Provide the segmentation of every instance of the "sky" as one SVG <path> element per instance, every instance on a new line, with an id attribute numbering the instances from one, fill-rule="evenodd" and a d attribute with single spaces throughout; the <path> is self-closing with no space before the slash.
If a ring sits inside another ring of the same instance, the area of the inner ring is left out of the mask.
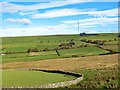
<path id="1" fill-rule="evenodd" d="M 117 33 L 118 31 L 118 2 L 95 2 L 95 0 L 46 0 L 37 2 L 14 2 L 7 2 L 7 0 L 5 1 L 1 1 L 0 4 L 0 12 L 2 13 L 1 16 L 2 17 L 0 20 L 0 36 L 4 37 L 13 36 L 25 36 L 44 35 L 49 35 L 68 34 L 76 34 L 85 32 L 88 33 Z M 78 28 L 78 22 L 79 24 L 79 31 Z M 109 0 L 105 0 L 107 1 Z"/>

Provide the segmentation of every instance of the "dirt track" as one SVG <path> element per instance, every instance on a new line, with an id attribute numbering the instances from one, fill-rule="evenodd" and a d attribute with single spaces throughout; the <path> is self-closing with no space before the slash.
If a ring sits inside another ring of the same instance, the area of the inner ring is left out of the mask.
<path id="1" fill-rule="evenodd" d="M 82 57 L 74 58 L 70 58 L 60 59 L 44 60 L 40 61 L 24 62 L 19 62 L 9 63 L 3 64 L 2 68 L 5 69 L 13 69 L 28 68 L 36 68 L 45 69 L 54 70 L 58 70 L 73 71 L 83 69 L 95 68 L 99 68 L 108 67 L 113 65 L 117 65 L 118 63 L 118 54 L 113 54 L 111 55 L 94 56 Z"/>

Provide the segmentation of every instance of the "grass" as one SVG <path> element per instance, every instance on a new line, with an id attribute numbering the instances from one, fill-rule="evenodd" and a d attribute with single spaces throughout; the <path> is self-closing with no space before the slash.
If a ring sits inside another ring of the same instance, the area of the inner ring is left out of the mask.
<path id="1" fill-rule="evenodd" d="M 112 44 L 110 45 L 102 45 L 101 47 L 105 49 L 112 50 L 114 52 L 120 52 L 119 50 L 119 46 L 117 45 Z"/>
<path id="2" fill-rule="evenodd" d="M 2 82 L 4 88 L 5 87 L 40 87 L 38 86 L 51 83 L 64 82 L 62 81 L 72 80 L 74 77 L 75 79 L 75 77 L 62 74 L 53 73 L 49 73 L 38 71 L 33 71 L 17 70 L 4 70 L 2 74 L 3 76 L 3 84 Z"/>
<path id="3" fill-rule="evenodd" d="M 65 81 L 73 79 L 75 77 L 66 76 L 62 74 L 57 74 L 41 72 L 31 71 L 26 71 L 24 70 L 20 71 L 16 70 L 16 71 L 5 70 L 6 69 L 10 69 L 29 68 L 33 68 L 50 69 L 59 70 L 70 71 L 83 74 L 84 76 L 84 80 L 76 85 L 72 85 L 67 87 L 70 88 L 102 88 L 106 89 L 110 88 L 114 88 L 118 87 L 118 71 L 117 66 L 111 66 L 113 65 L 117 65 L 118 61 L 118 54 L 100 55 L 101 54 L 105 54 L 109 52 L 100 48 L 96 47 L 96 44 L 87 43 L 79 41 L 82 39 L 91 40 L 106 40 L 105 45 L 99 45 L 105 49 L 107 49 L 111 50 L 115 52 L 118 52 L 118 34 L 112 33 L 103 34 L 105 33 L 94 36 L 86 36 L 70 35 L 66 35 L 46 36 L 39 36 L 19 37 L 6 37 L 2 38 L 2 46 L 3 50 L 0 50 L 0 52 L 2 51 L 3 53 L 8 52 L 23 52 L 25 53 L 21 53 L 7 54 L 3 56 L 2 57 L 3 61 L 2 59 L 3 67 L 2 65 L 3 71 L 3 87 L 10 87 L 14 86 L 15 87 L 20 86 L 24 87 L 26 86 L 30 87 L 31 86 L 38 87 L 39 85 L 57 82 Z M 75 43 L 75 47 L 72 49 L 67 49 L 59 50 L 57 51 L 61 54 L 60 55 L 59 57 L 55 51 L 40 51 L 37 56 L 27 56 L 27 55 L 26 51 L 30 48 L 36 48 L 39 50 L 44 50 L 45 48 L 50 49 L 58 48 L 60 43 L 69 43 L 72 39 Z M 82 45 L 90 45 L 87 47 L 81 47 L 77 48 L 77 47 Z"/>
<path id="4" fill-rule="evenodd" d="M 108 51 L 100 49 L 101 48 L 95 47 L 97 46 L 89 43 L 81 42 L 80 39 L 98 40 L 106 40 L 110 42 L 107 44 L 107 42 L 106 45 L 108 45 L 110 43 L 112 43 L 114 46 L 114 43 L 118 42 L 117 34 L 111 33 L 112 34 L 108 33 L 110 34 L 100 34 L 96 36 L 86 36 L 70 35 L 66 35 L 48 36 L 37 36 L 19 37 L 4 37 L 2 41 L 2 46 L 3 50 L 2 51 L 3 53 L 8 52 L 23 52 L 25 53 L 21 53 L 7 54 L 1 58 L 3 58 L 2 64 L 3 63 L 13 62 L 28 61 L 35 61 L 48 59 L 63 58 L 79 57 L 83 56 L 96 55 L 108 53 Z M 75 47 L 72 49 L 67 49 L 59 50 L 57 51 L 61 54 L 60 55 L 59 57 L 55 51 L 44 51 L 46 52 L 40 51 L 38 54 L 40 55 L 36 56 L 29 56 L 28 58 L 26 51 L 30 48 L 37 48 L 39 50 L 44 50 L 45 48 L 50 49 L 58 48 L 60 43 L 67 43 L 71 41 L 72 39 L 75 43 Z M 76 47 L 81 45 L 90 45 L 87 47 L 80 47 L 78 48 Z M 112 46 L 112 48 L 110 47 L 107 47 L 116 51 L 118 48 Z M 115 38 L 115 42 L 114 40 Z"/>
<path id="5" fill-rule="evenodd" d="M 11 69 L 28 68 L 38 68 L 45 69 L 49 70 L 49 69 L 69 71 L 83 74 L 84 76 L 84 80 L 78 84 L 76 85 L 68 86 L 68 88 L 114 88 L 118 86 L 117 82 L 118 78 L 118 71 L 117 66 L 113 67 L 113 65 L 117 65 L 118 63 L 118 54 L 110 54 L 112 55 L 95 56 L 72 58 L 60 59 L 50 60 L 46 60 L 30 62 L 21 62 L 11 63 L 7 63 L 3 64 L 3 70 L 12 68 Z M 28 76 L 31 73 L 27 73 Z M 9 76 L 8 72 L 7 75 Z M 39 77 L 34 76 L 37 78 Z M 19 80 L 21 80 L 20 78 Z M 38 78 L 37 80 L 39 80 Z"/>
<path id="6" fill-rule="evenodd" d="M 118 40 L 114 41 L 110 41 L 105 43 L 106 44 L 118 44 Z"/>
<path id="7" fill-rule="evenodd" d="M 63 42 L 68 42 L 72 39 L 78 40 L 75 42 L 79 42 L 78 39 L 79 41 L 79 37 L 76 35 L 70 35 L 66 36 L 68 35 L 64 36 L 64 35 L 62 36 L 38 36 L 24 37 L 17 37 L 13 38 L 15 37 L 9 38 L 3 38 L 3 48 L 6 48 L 2 51 L 4 52 L 9 51 L 25 51 L 29 48 L 36 48 L 40 49 L 49 48 L 55 48 L 59 47 L 59 44 Z"/>
<path id="8" fill-rule="evenodd" d="M 76 46 L 82 44 L 87 44 L 83 42 L 80 42 L 80 39 L 84 39 L 99 40 L 115 40 L 113 39 L 117 38 L 117 34 L 100 34 L 97 36 L 86 36 L 70 35 L 66 35 L 50 36 L 36 36 L 20 37 L 3 37 L 2 40 L 2 48 L 4 48 L 3 52 L 13 52 L 17 51 L 21 52 L 25 52 L 30 48 L 38 48 L 40 50 L 47 48 L 58 48 L 59 46 L 59 44 L 63 43 L 67 43 L 72 39 L 73 39 L 76 45 Z"/>
<path id="9" fill-rule="evenodd" d="M 50 70 L 52 69 L 57 70 L 70 71 L 75 72 L 73 71 L 79 70 L 85 68 L 99 68 L 106 67 L 111 65 L 118 64 L 118 54 L 111 54 L 109 55 L 94 56 L 78 57 L 74 58 L 70 58 L 52 59 L 46 60 L 36 61 L 24 62 L 26 61 L 18 62 L 8 63 L 4 63 L 2 66 L 3 69 L 11 69 L 26 68 L 35 68 L 46 69 L 50 69 Z"/>
<path id="10" fill-rule="evenodd" d="M 97 36 L 85 36 L 84 38 L 84 36 L 80 38 L 83 39 L 96 40 L 114 40 L 116 38 L 118 41 L 118 36 L 117 38 L 118 34 L 114 33 L 102 33 L 104 34 L 100 34 Z"/>
<path id="11" fill-rule="evenodd" d="M 78 84 L 69 86 L 69 88 L 101 88 L 105 89 L 118 88 L 119 84 L 118 86 L 118 82 L 120 82 L 118 75 L 118 67 L 117 66 L 113 66 L 113 67 L 104 68 L 100 69 L 89 69 L 77 71 L 78 72 L 82 73 L 84 76 L 84 80 L 79 83 Z"/>
<path id="12" fill-rule="evenodd" d="M 47 59 L 61 58 L 65 58 L 68 57 L 66 58 L 74 57 L 74 55 L 78 57 L 78 56 L 82 56 L 97 55 L 107 53 L 107 51 L 106 51 L 94 46 L 92 46 L 88 47 L 77 48 L 71 49 L 59 50 L 57 51 L 61 54 L 60 55 L 59 57 L 55 51 L 54 51 L 39 52 L 38 54 L 40 55 L 36 56 L 27 56 L 27 53 L 22 53 L 8 54 L 2 57 L 3 58 L 3 62 L 2 63 L 14 62 L 25 61 L 35 61 Z"/>
<path id="13" fill-rule="evenodd" d="M 69 56 L 68 57 L 73 55 L 82 56 L 96 55 L 103 54 L 101 53 L 106 53 L 106 51 L 98 48 L 99 47 L 91 46 L 89 47 L 85 47 L 73 49 L 61 50 L 59 51 L 61 55 L 65 56 Z"/>

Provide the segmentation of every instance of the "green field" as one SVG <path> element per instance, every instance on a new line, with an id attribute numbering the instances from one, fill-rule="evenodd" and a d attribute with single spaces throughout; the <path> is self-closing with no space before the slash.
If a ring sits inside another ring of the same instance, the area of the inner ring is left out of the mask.
<path id="1" fill-rule="evenodd" d="M 55 51 L 49 51 L 43 52 L 39 52 L 39 55 L 37 56 L 27 56 L 27 53 L 20 53 L 12 54 L 8 54 L 2 57 L 3 59 L 3 63 L 13 62 L 26 61 L 35 61 L 47 59 L 62 58 L 64 58 L 69 57 L 69 58 L 74 56 L 75 54 L 78 58 L 78 56 L 82 56 L 95 55 L 103 54 L 109 52 L 104 50 L 97 48 L 99 47 L 91 46 L 90 47 L 78 48 L 73 49 L 59 50 L 57 51 L 59 52 L 61 56 L 58 56 Z"/>
<path id="2" fill-rule="evenodd" d="M 62 58 L 66 58 L 75 57 L 73 56 L 78 57 L 83 56 L 96 55 L 108 53 L 110 51 L 107 51 L 97 47 L 97 45 L 83 42 L 79 41 L 82 39 L 95 40 L 106 40 L 105 45 L 107 45 L 103 47 L 107 48 L 105 47 L 111 47 L 109 46 L 110 42 L 112 45 L 117 44 L 118 40 L 118 34 L 100 34 L 96 36 L 87 36 L 71 35 L 67 35 L 49 36 L 38 36 L 20 37 L 7 37 L 3 38 L 3 41 L 2 46 L 3 44 L 2 51 L 4 53 L 10 53 L 12 54 L 7 54 L 2 57 L 3 59 L 3 63 L 13 62 L 26 61 L 35 61 L 47 59 Z M 72 39 L 75 44 L 76 45 L 72 48 L 68 49 L 64 49 L 58 50 L 60 56 L 58 56 L 55 50 L 52 49 L 59 48 L 60 43 L 69 43 Z M 38 55 L 26 56 L 28 55 L 27 50 L 33 48 L 37 48 L 39 50 Z M 87 45 L 87 47 L 78 47 L 82 45 Z M 116 48 L 115 50 L 116 52 L 117 47 L 117 45 L 113 48 Z M 46 50 L 48 51 L 43 51 Z M 110 49 L 112 48 L 108 48 Z"/>
<path id="3" fill-rule="evenodd" d="M 62 74 L 53 73 L 49 73 L 38 71 L 33 71 L 17 70 L 5 70 L 2 72 L 3 78 L 2 78 L 3 80 L 3 84 L 2 82 L 3 87 L 39 87 L 41 85 L 60 82 L 71 80 L 74 78 L 75 78 L 75 77 Z"/>
<path id="4" fill-rule="evenodd" d="M 120 52 L 119 50 L 119 46 L 117 45 L 113 45 L 115 44 L 111 45 L 102 45 L 101 47 L 105 48 L 103 49 L 108 49 L 113 51 L 114 52 Z"/>
<path id="5" fill-rule="evenodd" d="M 105 33 L 107 34 L 102 33 L 104 34 L 86 36 L 72 35 L 65 35 L 45 36 L 36 36 L 16 37 L 3 37 L 2 40 L 2 49 L 0 50 L 4 55 L 0 54 L 2 55 L 3 73 L 3 87 L 19 87 L 17 86 L 24 87 L 39 87 L 40 85 L 53 83 L 71 80 L 76 77 L 74 77 L 62 74 L 52 73 L 48 73 L 36 71 L 32 71 L 22 70 L 20 69 L 36 68 L 40 68 L 49 70 L 53 69 L 58 70 L 66 70 L 74 72 L 83 74 L 84 78 L 81 82 L 75 85 L 68 86 L 68 88 L 114 88 L 118 87 L 118 83 L 117 85 L 118 79 L 118 74 L 117 76 L 118 71 L 117 66 L 113 67 L 112 64 L 117 65 L 116 63 L 118 62 L 116 57 L 118 53 L 120 53 L 118 46 L 118 40 L 119 42 L 118 34 L 116 33 Z M 58 45 L 64 44 L 68 44 L 71 42 L 75 44 L 71 47 L 62 47 L 62 48 Z M 37 52 L 32 52 L 28 53 L 27 50 L 30 49 L 36 49 L 39 51 Z M 71 61 L 68 64 L 67 60 Z M 101 44 L 97 42 L 102 42 L 102 44 Z M 13 70 L 9 69 L 11 68 L 15 70 Z M 85 69 L 87 68 L 92 68 L 90 69 Z M 98 68 L 101 67 L 102 69 Z M 54 62 L 52 61 L 55 60 Z M 41 62 L 36 62 L 39 61 Z"/>
<path id="6" fill-rule="evenodd" d="M 6 37 L 2 38 L 2 44 L 3 52 L 13 52 L 17 51 L 21 52 L 19 51 L 23 52 L 21 51 L 25 52 L 28 50 L 26 49 L 33 48 L 38 48 L 40 50 L 47 48 L 56 48 L 60 46 L 58 45 L 62 43 L 66 43 L 68 42 L 72 39 L 74 39 L 74 40 L 76 44 L 76 46 L 82 44 L 87 44 L 83 42 L 80 42 L 80 39 L 84 39 L 97 40 L 112 40 L 117 39 L 118 41 L 117 36 L 119 35 L 115 34 L 99 34 L 101 35 L 93 36 L 87 36 L 71 35 L 66 35 L 50 36 L 36 36 L 20 37 Z"/>

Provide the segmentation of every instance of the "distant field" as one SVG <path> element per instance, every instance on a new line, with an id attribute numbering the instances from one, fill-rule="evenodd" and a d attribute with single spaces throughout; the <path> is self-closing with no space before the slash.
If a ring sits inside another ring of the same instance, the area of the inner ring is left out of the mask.
<path id="1" fill-rule="evenodd" d="M 20 37 L 7 37 L 3 38 L 2 46 L 3 44 L 2 51 L 4 53 L 12 53 L 14 54 L 7 54 L 3 56 L 3 63 L 13 62 L 26 61 L 35 61 L 47 59 L 64 58 L 78 57 L 85 56 L 94 55 L 105 54 L 109 52 L 109 51 L 101 49 L 101 48 L 96 47 L 96 45 L 94 44 L 87 43 L 79 41 L 82 39 L 93 40 L 106 40 L 105 45 L 107 46 L 103 46 L 106 50 L 106 47 L 115 51 L 117 50 L 118 39 L 117 34 L 112 34 L 112 33 L 110 34 L 100 34 L 96 36 L 87 36 L 71 35 L 67 35 L 49 36 L 38 36 Z M 60 56 L 58 56 L 55 50 L 49 51 L 49 49 L 59 48 L 59 45 L 62 43 L 69 43 L 72 39 L 76 45 L 74 47 L 70 49 L 66 49 L 58 50 Z M 36 56 L 28 56 L 27 50 L 30 48 L 37 48 L 39 51 Z M 78 46 L 83 46 L 81 45 L 87 45 L 87 47 L 80 47 Z M 114 50 L 113 46 L 116 45 L 116 47 Z M 46 49 L 47 50 L 48 48 L 48 51 L 42 51 Z M 18 53 L 16 53 L 14 52 L 18 52 Z M 21 53 L 19 53 L 19 52 L 23 52 Z M 113 45 L 109 45 L 110 44 L 111 44 Z M 112 48 L 110 47 L 112 46 Z"/>
<path id="2" fill-rule="evenodd" d="M 12 52 L 17 51 L 27 51 L 28 48 L 38 48 L 40 51 L 40 49 L 51 48 L 55 48 L 59 47 L 59 44 L 68 42 L 72 39 L 74 39 L 74 40 L 76 44 L 76 46 L 80 44 L 87 44 L 83 42 L 80 42 L 80 39 L 84 39 L 99 40 L 112 40 L 117 39 L 117 36 L 119 35 L 115 34 L 99 34 L 101 35 L 93 36 L 87 36 L 71 35 L 66 35 L 50 36 L 39 36 L 23 37 L 8 37 L 2 38 L 2 43 L 3 47 L 2 45 L 3 49 L 4 47 L 3 52 L 8 52 L 8 51 Z"/>
<path id="3" fill-rule="evenodd" d="M 5 70 L 2 72 L 3 78 L 3 87 L 39 87 L 41 85 L 53 83 L 66 81 L 71 80 L 74 78 L 75 78 L 75 77 L 62 74 L 53 73 L 49 73 L 38 71 L 33 71 L 17 70 Z"/>
<path id="4" fill-rule="evenodd" d="M 105 49 L 112 50 L 114 52 L 120 52 L 119 50 L 119 46 L 117 45 L 113 45 L 115 44 L 111 45 L 104 45 L 100 46 L 103 47 Z"/>
<path id="5" fill-rule="evenodd" d="M 3 38 L 3 48 L 6 48 L 2 51 L 4 52 L 9 51 L 25 51 L 29 48 L 38 48 L 40 51 L 40 49 L 51 48 L 55 48 L 59 47 L 59 44 L 63 42 L 69 42 L 69 40 L 74 39 L 75 39 L 77 43 L 81 43 L 79 41 L 79 36 L 75 35 L 67 35 L 69 36 L 65 35 L 66 36 L 62 35 L 64 36 L 38 36 L 24 37 L 7 38 Z"/>
<path id="6" fill-rule="evenodd" d="M 104 50 L 97 48 L 99 47 L 91 46 L 89 47 L 77 48 L 73 49 L 59 50 L 57 51 L 61 54 L 60 55 L 59 57 L 55 51 L 53 51 L 39 52 L 39 55 L 37 56 L 27 56 L 27 53 L 20 53 L 12 54 L 8 54 L 2 57 L 3 59 L 3 63 L 13 62 L 26 61 L 36 61 L 46 59 L 63 58 L 70 57 L 68 58 L 73 57 L 74 57 L 75 54 L 78 58 L 78 56 L 83 56 L 96 55 L 103 54 L 107 52 L 109 52 Z"/>

